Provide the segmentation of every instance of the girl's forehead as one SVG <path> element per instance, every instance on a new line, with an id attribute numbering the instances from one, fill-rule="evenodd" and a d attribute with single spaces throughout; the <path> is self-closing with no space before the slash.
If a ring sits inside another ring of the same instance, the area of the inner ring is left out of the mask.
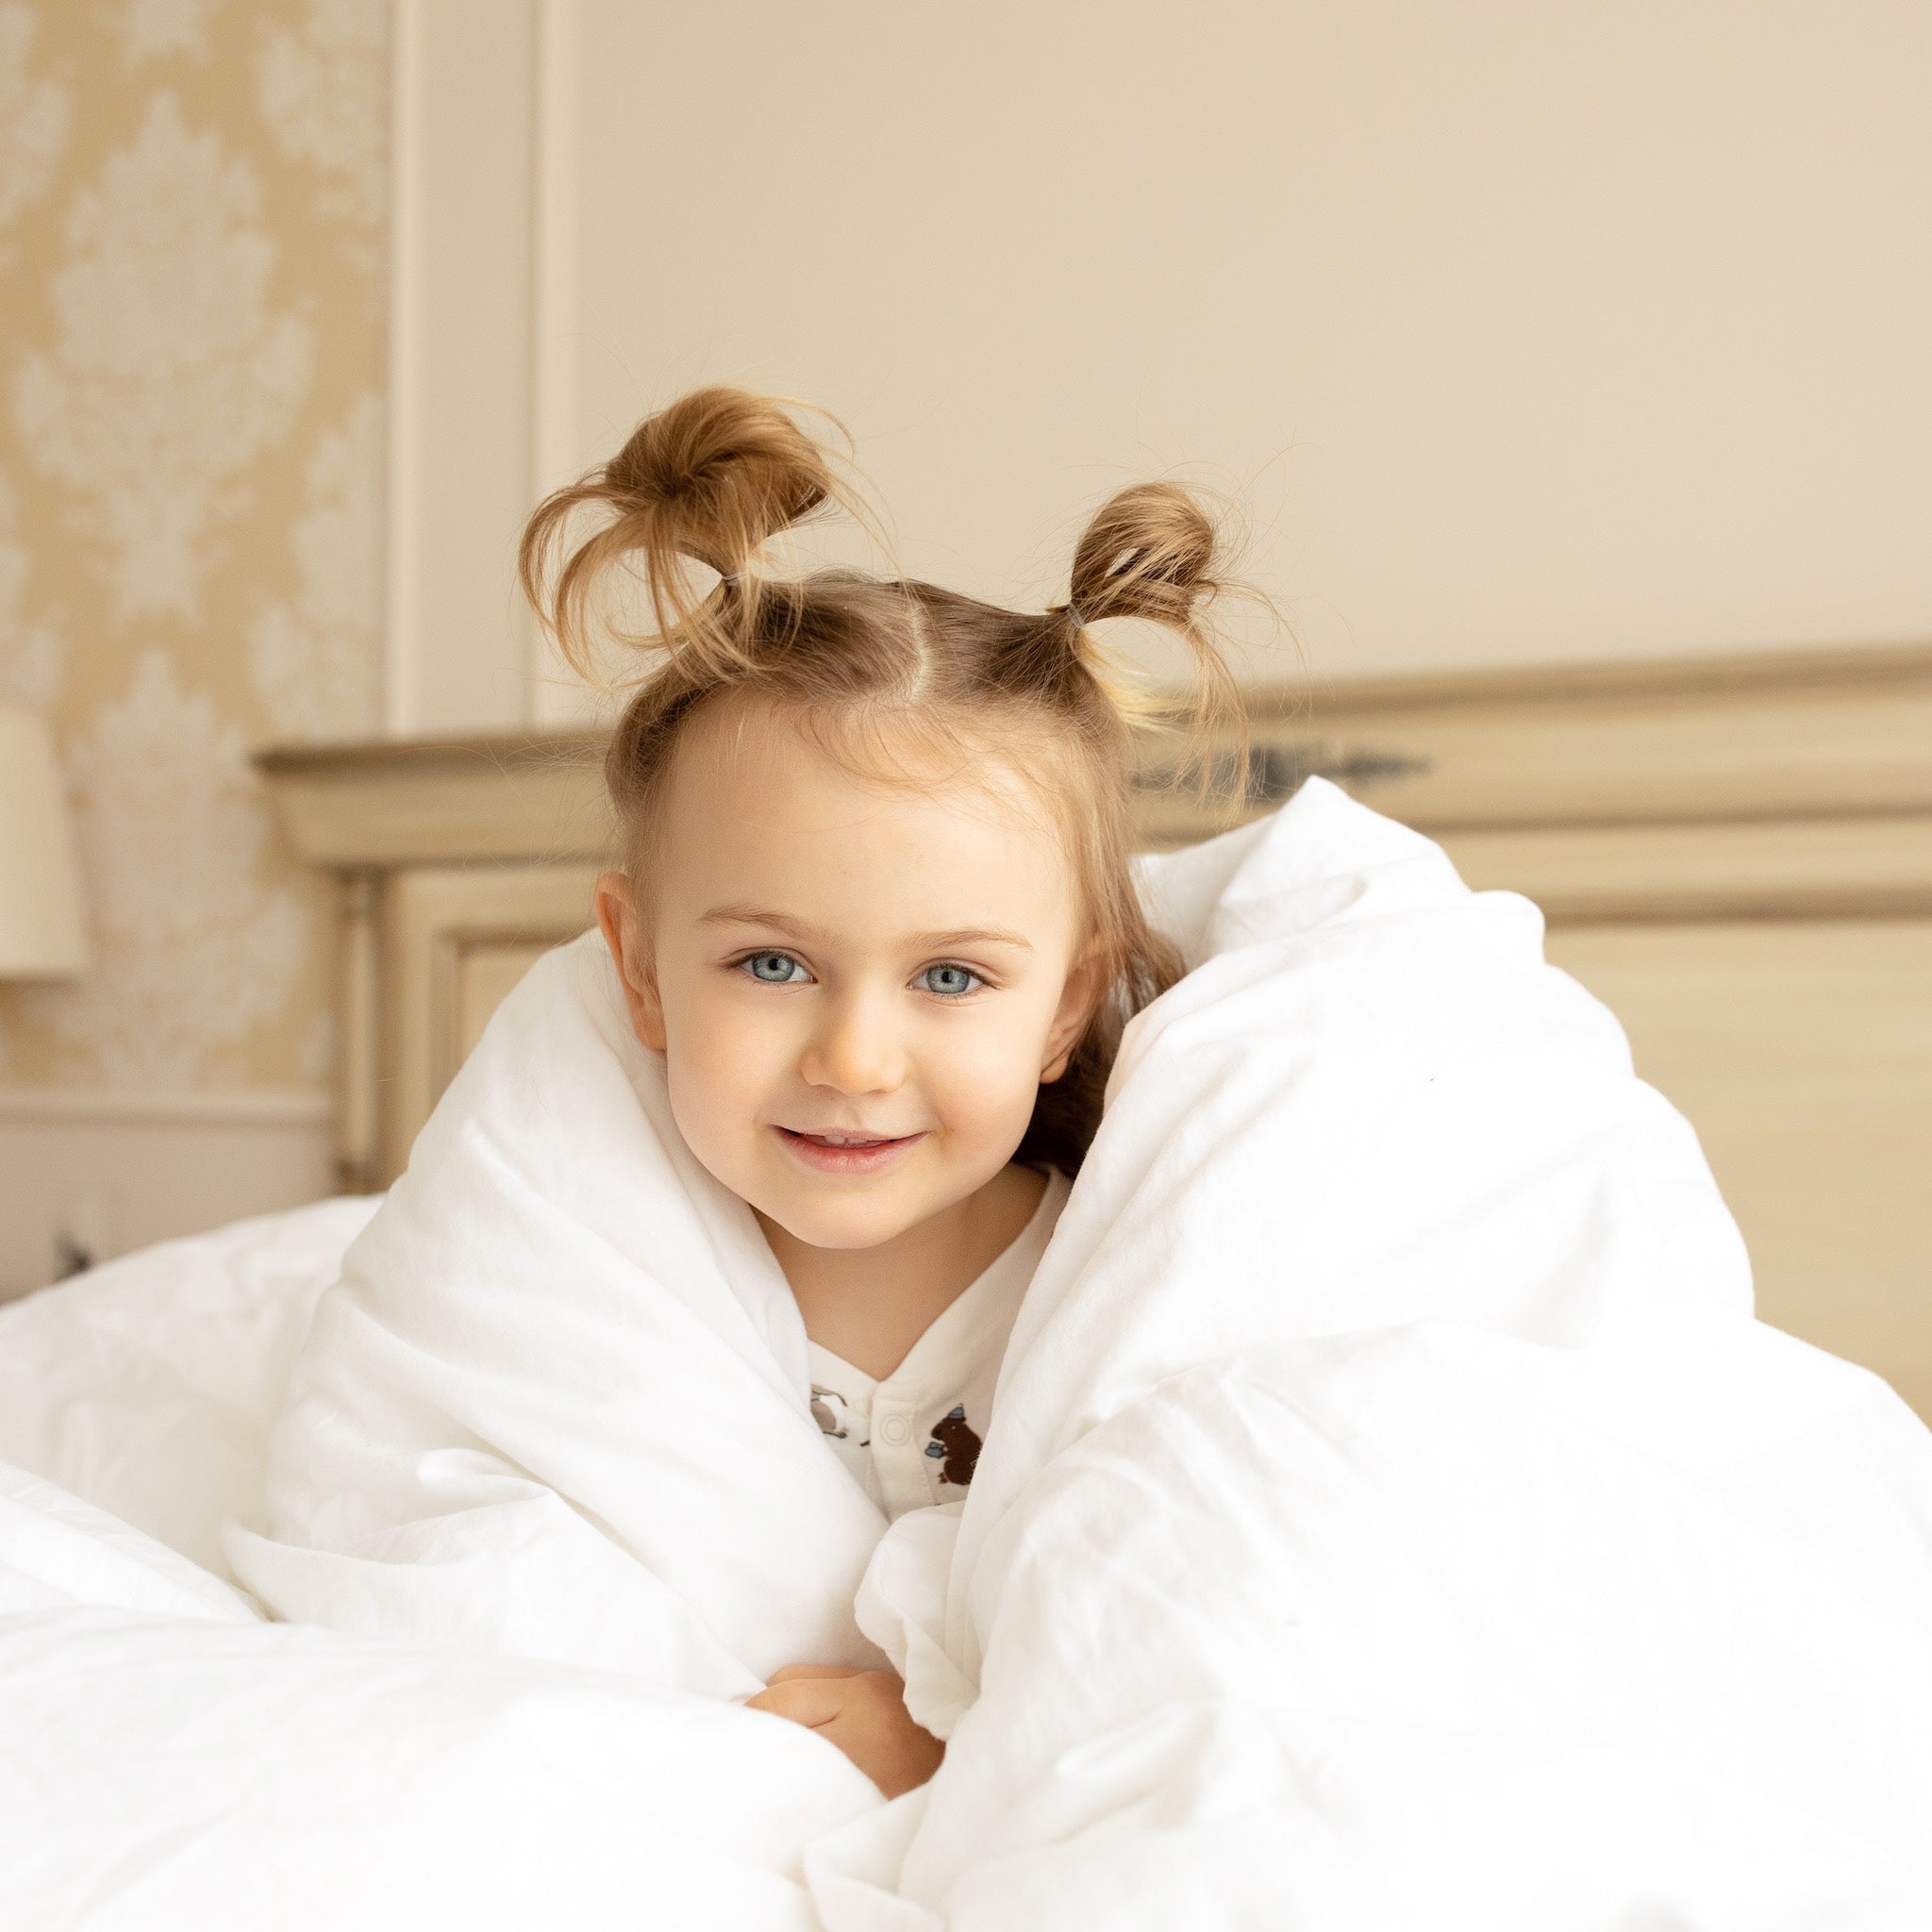
<path id="1" fill-rule="evenodd" d="M 784 713 L 759 707 L 738 717 L 691 721 L 695 730 L 679 745 L 660 797 L 659 876 L 673 897 L 689 907 L 697 899 L 735 902 L 745 891 L 874 923 L 892 911 L 892 924 L 916 924 L 927 913 L 966 903 L 1058 925 L 1076 897 L 1058 829 L 1038 788 L 997 745 L 924 731 L 876 735 L 871 744 L 832 741 Z"/>
<path id="2" fill-rule="evenodd" d="M 732 815 L 765 825 L 776 805 L 853 824 L 898 823 L 934 814 L 991 821 L 1003 834 L 1032 841 L 1052 831 L 1038 778 L 1027 775 L 1023 748 L 1002 745 L 996 733 L 971 731 L 964 721 L 866 719 L 846 723 L 819 719 L 767 705 L 741 705 L 694 719 L 673 757 L 665 802 L 685 817 Z"/>

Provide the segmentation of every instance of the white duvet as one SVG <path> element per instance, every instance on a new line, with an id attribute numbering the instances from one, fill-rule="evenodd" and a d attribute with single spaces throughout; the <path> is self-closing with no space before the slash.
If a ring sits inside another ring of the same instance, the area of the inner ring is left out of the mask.
<path id="1" fill-rule="evenodd" d="M 1745 1257 L 1687 1125 L 1634 1077 L 1615 1023 L 1541 957 L 1541 922 L 1522 900 L 1464 891 L 1437 848 L 1313 782 L 1274 819 L 1149 869 L 1147 885 L 1195 969 L 1129 1029 L 1102 1129 L 1022 1312 L 970 1500 L 883 1526 L 810 1425 L 798 1319 L 746 1212 L 689 1160 L 591 944 L 552 955 L 498 1016 L 303 1347 L 264 1481 L 259 1448 L 308 1308 L 365 1207 L 345 1204 L 133 1260 L 0 1314 L 0 1455 L 27 1469 L 0 1493 L 0 1924 L 15 1925 L 1065 1927 L 1817 1928 L 1932 1926 L 1932 1439 L 1878 1381 L 1753 1323 Z M 874 1653 L 902 1669 L 914 1712 L 950 1740 L 939 1776 L 891 1806 L 819 1738 L 731 1702 L 779 1662 Z"/>

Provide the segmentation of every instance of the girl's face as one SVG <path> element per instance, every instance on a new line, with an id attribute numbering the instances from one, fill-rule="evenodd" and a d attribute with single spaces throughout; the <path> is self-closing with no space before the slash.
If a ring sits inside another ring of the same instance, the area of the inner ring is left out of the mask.
<path id="1" fill-rule="evenodd" d="M 1060 843 L 1024 781 L 995 757 L 961 756 L 970 775 L 941 776 L 917 789 L 858 779 L 817 749 L 780 712 L 725 706 L 688 725 L 666 777 L 645 901 L 617 874 L 599 881 L 598 916 L 623 974 L 639 1040 L 666 1057 L 671 1107 L 691 1149 L 722 1183 L 802 1241 L 824 1248 L 874 1247 L 969 1196 L 1005 1168 L 1026 1129 L 1041 1082 L 1058 1077 L 1096 1000 L 1098 971 L 1080 954 L 1079 895 Z"/>

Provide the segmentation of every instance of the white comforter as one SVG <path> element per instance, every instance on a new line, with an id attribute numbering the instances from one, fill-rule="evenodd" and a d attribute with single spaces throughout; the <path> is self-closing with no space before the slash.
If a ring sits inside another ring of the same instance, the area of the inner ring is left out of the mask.
<path id="1" fill-rule="evenodd" d="M 0 1315 L 0 1452 L 165 1538 L 175 1551 L 25 1477 L 0 1496 L 0 1924 L 945 1927 L 1884 1927 L 1932 1924 L 1932 1439 L 1876 1380 L 1753 1324 L 1744 1255 L 1687 1126 L 1634 1077 L 1615 1024 L 1541 958 L 1533 908 L 1463 890 L 1435 848 L 1314 782 L 1274 819 L 1151 869 L 1148 883 L 1197 969 L 1129 1030 L 1104 1125 L 1023 1311 L 970 1501 L 880 1528 L 809 1427 L 797 1320 L 742 1210 L 691 1168 L 625 1034 L 608 1035 L 591 952 L 559 955 L 507 1008 L 426 1137 L 423 1163 L 358 1244 L 304 1356 L 265 1500 L 246 1494 L 266 1406 L 211 1430 L 182 1388 L 234 1399 L 244 1373 L 152 1374 L 124 1401 L 73 1365 L 147 1321 L 155 1359 L 192 1351 L 151 1308 L 222 1273 L 217 1253 L 139 1260 Z M 778 1661 L 866 1651 L 870 1639 L 904 1670 L 914 1711 L 951 1740 L 934 1783 L 889 1807 L 821 1740 L 726 1702 Z M 156 1440 L 138 1410 L 158 1378 L 194 1450 L 176 1485 L 102 1446 Z M 271 1624 L 214 1570 L 218 1512 L 238 1574 L 308 1627 Z M 270 1398 L 301 1321 L 284 1313 L 248 1372 Z M 359 1209 L 312 1225 L 320 1273 Z M 64 1378 L 63 1424 L 37 1395 L 49 1372 Z M 568 1074 L 607 1043 L 602 1087 Z M 208 1467 L 219 1499 L 185 1501 Z"/>

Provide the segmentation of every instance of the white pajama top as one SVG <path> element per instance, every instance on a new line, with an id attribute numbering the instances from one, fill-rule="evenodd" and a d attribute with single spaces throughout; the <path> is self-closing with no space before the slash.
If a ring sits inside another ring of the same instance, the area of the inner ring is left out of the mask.
<path id="1" fill-rule="evenodd" d="M 891 1520 L 916 1508 L 965 1496 L 988 1424 L 994 1385 L 1020 1305 L 1072 1188 L 1057 1170 L 1049 1170 L 1041 1202 L 1022 1232 L 924 1331 L 891 1375 L 876 1381 L 816 1342 L 809 1344 L 812 1413 L 841 1459 Z"/>

